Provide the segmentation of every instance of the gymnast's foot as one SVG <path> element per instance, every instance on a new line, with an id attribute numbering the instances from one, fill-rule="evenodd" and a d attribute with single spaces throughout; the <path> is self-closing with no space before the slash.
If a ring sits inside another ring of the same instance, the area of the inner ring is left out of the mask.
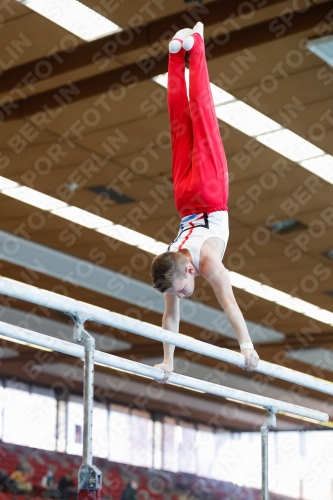
<path id="1" fill-rule="evenodd" d="M 174 53 L 178 53 L 182 47 L 182 45 L 183 41 L 193 33 L 193 30 L 189 28 L 186 28 L 179 30 L 174 36 L 172 40 L 169 44 L 169 52 Z"/>
<path id="2" fill-rule="evenodd" d="M 194 37 L 192 36 L 186 36 L 188 37 L 184 40 L 182 45 L 185 50 L 188 51 L 193 47 L 194 43 Z M 196 33 L 200 34 L 201 38 L 204 39 L 203 35 L 204 31 L 204 26 L 202 22 L 198 22 L 194 27 L 192 31 L 192 34 Z"/>

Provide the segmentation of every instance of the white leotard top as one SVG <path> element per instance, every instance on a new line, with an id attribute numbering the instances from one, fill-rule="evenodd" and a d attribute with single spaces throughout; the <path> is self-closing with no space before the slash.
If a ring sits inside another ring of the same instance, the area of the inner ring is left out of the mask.
<path id="1" fill-rule="evenodd" d="M 167 249 L 167 251 L 176 252 L 184 248 L 186 248 L 190 252 L 192 261 L 197 270 L 200 271 L 200 253 L 202 245 L 206 240 L 212 237 L 219 237 L 224 243 L 224 249 L 221 256 L 222 259 L 228 242 L 229 234 L 228 211 L 217 211 L 209 214 L 205 213 L 189 215 L 182 218 L 178 234 L 175 240 L 171 243 Z"/>

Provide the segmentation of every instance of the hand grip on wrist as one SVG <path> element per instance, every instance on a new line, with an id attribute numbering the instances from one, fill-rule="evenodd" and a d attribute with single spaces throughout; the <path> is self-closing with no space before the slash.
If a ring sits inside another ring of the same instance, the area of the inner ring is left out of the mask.
<path id="1" fill-rule="evenodd" d="M 254 349 L 253 343 L 251 342 L 245 342 L 240 344 L 240 349 L 241 351 L 245 349 Z"/>

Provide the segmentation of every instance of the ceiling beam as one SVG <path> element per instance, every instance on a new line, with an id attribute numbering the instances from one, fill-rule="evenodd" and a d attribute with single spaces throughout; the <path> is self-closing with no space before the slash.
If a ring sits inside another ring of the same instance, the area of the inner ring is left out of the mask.
<path id="1" fill-rule="evenodd" d="M 100 55 L 107 58 L 113 59 L 131 51 L 151 46 L 159 42 L 165 51 L 166 44 L 177 30 L 186 27 L 192 27 L 199 19 L 207 26 L 223 22 L 232 16 L 235 20 L 244 0 L 235 0 L 231 2 L 216 0 L 204 5 L 198 5 L 186 11 L 161 18 L 146 24 L 123 30 L 119 32 L 88 43 L 81 44 L 69 51 L 60 51 L 15 67 L 3 73 L 0 78 L 1 86 L 1 93 L 9 92 L 30 73 L 36 78 L 35 84 L 46 79 L 35 69 L 46 64 L 52 65 L 52 71 L 49 78 L 53 77 L 94 64 L 94 59 Z M 257 10 L 261 10 L 283 2 L 285 0 L 269 0 L 269 3 L 254 4 Z M 99 68 L 96 64 L 96 73 Z"/>
<path id="2" fill-rule="evenodd" d="M 304 12 L 295 12 L 290 27 L 286 27 L 283 33 L 278 38 L 272 27 L 272 22 L 277 20 L 283 24 L 283 18 L 276 18 L 246 27 L 238 31 L 231 32 L 228 43 L 219 45 L 218 41 L 206 40 L 206 45 L 209 49 L 209 59 L 216 58 L 266 43 L 277 41 L 289 36 L 314 28 L 318 23 L 323 22 L 329 23 L 328 19 L 332 19 L 332 3 L 329 1 L 324 3 L 313 6 Z M 106 93 L 111 84 L 127 85 L 129 83 L 144 81 L 167 71 L 168 59 L 166 53 L 157 57 L 153 57 L 124 66 L 99 75 L 96 75 L 74 82 L 75 87 L 70 93 L 70 103 L 74 103 L 84 99 Z M 65 86 L 69 91 L 68 84 L 61 87 L 40 93 L 4 106 L 0 106 L 0 120 L 5 121 L 26 118 L 44 109 L 49 110 L 59 107 L 59 98 L 66 105 L 63 97 Z"/>

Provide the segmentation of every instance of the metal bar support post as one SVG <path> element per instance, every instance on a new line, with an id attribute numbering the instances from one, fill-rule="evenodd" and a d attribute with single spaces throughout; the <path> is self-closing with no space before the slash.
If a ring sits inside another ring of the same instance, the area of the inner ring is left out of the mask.
<path id="1" fill-rule="evenodd" d="M 84 346 L 84 398 L 83 402 L 84 414 L 83 447 L 83 451 L 82 464 L 79 471 L 78 484 L 78 500 L 99 500 L 101 496 L 102 478 L 102 474 L 92 462 L 92 435 L 93 413 L 94 389 L 94 362 L 95 340 L 84 328 L 84 318 L 78 316 L 75 321 L 74 334 L 74 341 L 80 344 L 83 340 Z"/>
<path id="2" fill-rule="evenodd" d="M 266 421 L 261 427 L 261 439 L 262 461 L 262 500 L 269 500 L 268 479 L 268 435 L 269 427 L 276 427 L 276 413 L 277 409 L 269 408 L 268 407 L 269 417 Z"/>

